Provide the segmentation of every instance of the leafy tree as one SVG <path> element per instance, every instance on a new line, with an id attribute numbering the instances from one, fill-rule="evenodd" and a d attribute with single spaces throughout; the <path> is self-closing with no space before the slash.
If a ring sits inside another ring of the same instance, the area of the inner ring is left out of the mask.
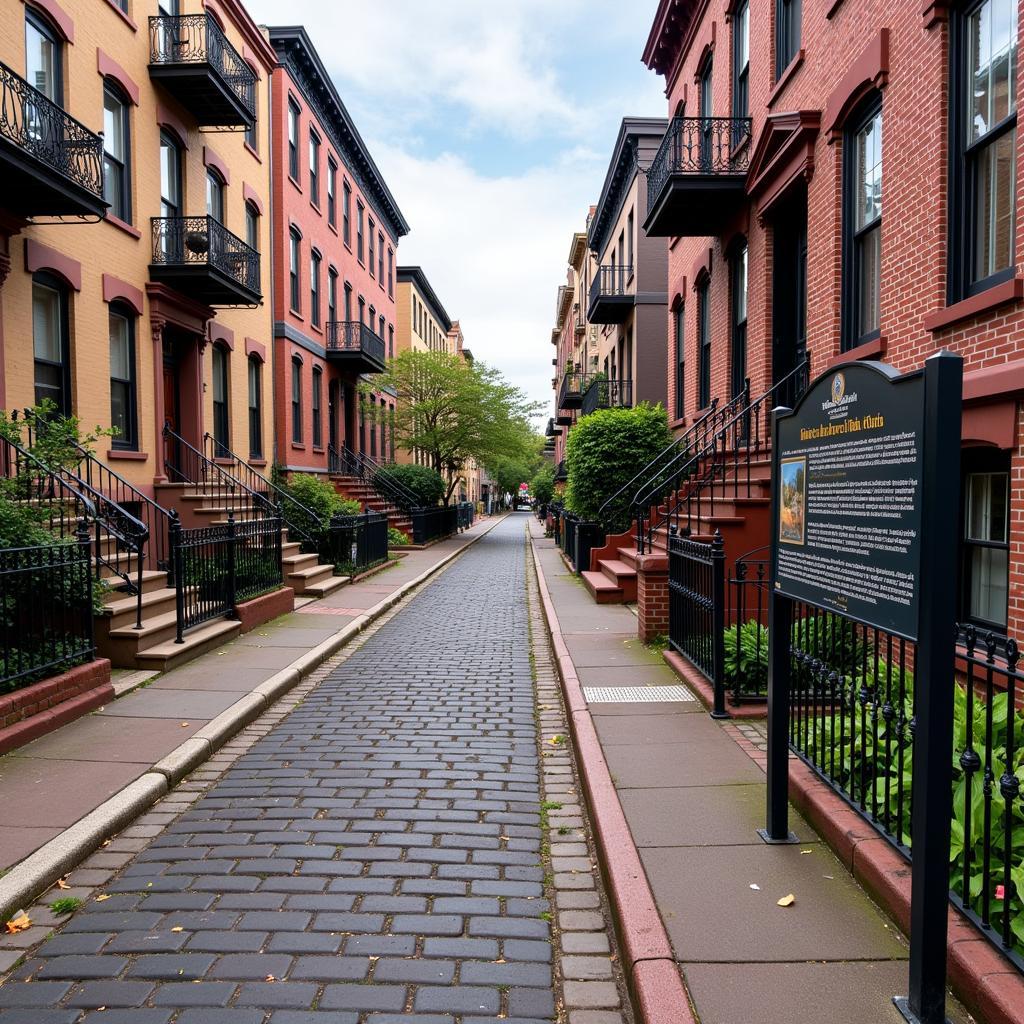
<path id="1" fill-rule="evenodd" d="M 463 465 L 470 458 L 487 467 L 500 459 L 530 458 L 535 438 L 528 419 L 540 410 L 540 404 L 530 402 L 523 391 L 507 382 L 498 371 L 476 360 L 471 363 L 451 354 L 406 350 L 390 361 L 387 371 L 362 387 L 367 391 L 391 386 L 397 393 L 394 427 L 396 445 L 406 451 L 418 450 L 426 455 L 429 465 L 444 478 L 446 486 L 444 497 L 446 505 L 458 484 Z M 379 419 L 382 413 L 371 405 Z"/>
<path id="2" fill-rule="evenodd" d="M 446 482 L 437 471 L 429 467 L 412 464 L 388 465 L 381 474 L 385 482 L 392 481 L 397 483 L 413 493 L 419 506 L 430 507 L 436 506 L 446 494 Z"/>
<path id="3" fill-rule="evenodd" d="M 553 465 L 548 464 L 540 469 L 535 475 L 530 485 L 531 493 L 537 502 L 545 505 L 551 502 L 554 492 L 554 479 L 555 469 Z"/>
<path id="4" fill-rule="evenodd" d="M 596 518 L 603 504 L 632 479 L 640 468 L 650 461 L 672 441 L 663 407 L 642 403 L 634 408 L 612 408 L 599 410 L 581 419 L 570 431 L 566 442 L 565 459 L 567 472 L 566 507 L 584 518 Z M 607 517 L 608 526 L 625 529 L 632 494 L 626 493 Z"/>

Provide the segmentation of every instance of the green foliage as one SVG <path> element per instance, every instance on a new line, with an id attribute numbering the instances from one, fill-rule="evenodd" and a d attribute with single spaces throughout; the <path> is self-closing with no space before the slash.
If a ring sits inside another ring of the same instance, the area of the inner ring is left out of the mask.
<path id="1" fill-rule="evenodd" d="M 82 906 L 83 902 L 80 898 L 74 897 L 61 897 L 52 901 L 50 905 L 50 909 L 56 916 L 65 916 L 71 914 Z"/>
<path id="2" fill-rule="evenodd" d="M 642 403 L 634 408 L 601 409 L 583 418 L 570 430 L 566 444 L 565 460 L 568 476 L 565 507 L 586 519 L 595 519 L 602 505 L 634 477 L 638 469 L 651 460 L 671 442 L 665 409 Z M 611 509 L 606 522 L 617 529 L 629 522 L 629 503 L 633 494 L 627 494 Z"/>
<path id="3" fill-rule="evenodd" d="M 431 466 L 446 479 L 446 501 L 457 487 L 463 466 L 469 459 L 490 467 L 496 459 L 528 457 L 535 447 L 535 437 L 529 420 L 542 406 L 529 400 L 523 391 L 507 382 L 498 371 L 478 361 L 469 361 L 458 355 L 407 350 L 390 360 L 387 371 L 362 387 L 368 391 L 390 386 L 398 395 L 394 421 L 394 434 L 397 445 L 407 451 L 419 450 L 425 453 Z M 379 418 L 385 414 L 372 402 L 369 409 Z"/>
<path id="4" fill-rule="evenodd" d="M 538 503 L 547 504 L 552 500 L 554 493 L 554 481 L 555 469 L 553 465 L 547 464 L 540 469 L 534 476 L 530 484 L 530 492 Z"/>
<path id="5" fill-rule="evenodd" d="M 57 415 L 57 405 L 50 399 L 45 399 L 40 405 L 25 409 L 22 418 L 13 418 L 4 410 L 0 410 L 0 435 L 8 440 L 27 448 L 39 461 L 52 470 L 76 470 L 82 458 L 78 446 L 92 452 L 98 439 L 117 437 L 118 429 L 98 426 L 83 435 L 79 417 Z"/>
<path id="6" fill-rule="evenodd" d="M 388 531 L 388 548 L 406 546 L 411 543 L 410 538 L 402 531 L 394 527 L 389 526 Z"/>
<path id="7" fill-rule="evenodd" d="M 755 620 L 749 620 L 738 627 L 734 625 L 727 628 L 724 633 L 724 670 L 727 691 L 735 689 L 738 682 L 744 694 L 767 694 L 768 630 Z"/>
<path id="8" fill-rule="evenodd" d="M 437 505 L 446 494 L 446 484 L 440 473 L 430 467 L 411 464 L 397 464 L 388 466 L 383 472 L 386 479 L 397 482 L 415 495 L 419 506 L 433 507 Z"/>
<path id="9" fill-rule="evenodd" d="M 277 472 L 274 482 L 288 495 L 281 501 L 283 518 L 298 529 L 313 536 L 317 535 L 319 528 L 318 520 L 326 525 L 333 515 L 358 515 L 362 510 L 359 502 L 342 497 L 328 480 L 315 474 L 294 474 L 284 481 Z"/>

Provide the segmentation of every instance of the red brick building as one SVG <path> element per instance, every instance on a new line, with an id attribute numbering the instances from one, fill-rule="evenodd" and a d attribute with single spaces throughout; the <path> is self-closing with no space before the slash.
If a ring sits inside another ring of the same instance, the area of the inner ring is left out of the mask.
<path id="1" fill-rule="evenodd" d="M 648 177 L 647 235 L 665 237 L 669 252 L 669 411 L 677 429 L 685 429 L 715 397 L 725 402 L 749 382 L 755 398 L 810 356 L 813 377 L 843 359 L 881 359 L 908 371 L 942 347 L 966 358 L 961 453 L 963 486 L 960 616 L 1014 634 L 1024 628 L 1024 454 L 1021 450 L 1021 393 L 1024 389 L 1024 283 L 1017 267 L 1022 262 L 1020 152 L 1016 129 L 1019 21 L 1017 0 L 991 0 L 890 3 L 864 0 L 660 0 L 643 59 L 665 79 L 671 125 Z"/>
<path id="2" fill-rule="evenodd" d="M 375 417 L 364 403 L 394 408 L 395 396 L 381 392 L 362 399 L 357 390 L 359 376 L 380 373 L 395 350 L 398 240 L 409 231 L 407 224 L 303 27 L 269 28 L 269 37 L 280 62 L 274 73 L 272 96 L 273 208 L 275 343 L 274 404 L 278 462 L 287 469 L 326 473 L 330 447 L 340 451 L 343 446 L 378 457 L 392 451 L 386 417 Z"/>

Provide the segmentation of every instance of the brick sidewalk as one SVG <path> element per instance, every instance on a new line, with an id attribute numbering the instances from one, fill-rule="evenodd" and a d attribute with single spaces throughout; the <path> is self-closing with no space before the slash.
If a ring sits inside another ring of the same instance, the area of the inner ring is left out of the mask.
<path id="1" fill-rule="evenodd" d="M 541 813 L 542 789 L 531 657 L 523 517 L 514 517 L 373 630 L 322 679 L 303 686 L 293 706 L 256 723 L 258 737 L 224 773 L 205 772 L 214 783 L 196 800 L 196 779 L 91 859 L 121 869 L 50 939 L 32 950 L 0 988 L 0 1024 L 397 1024 L 542 1023 L 556 1015 Z M 573 982 L 592 1006 L 618 1004 L 607 954 L 602 967 L 590 956 L 571 965 L 592 983 Z M 599 893 L 568 900 L 557 931 L 595 930 Z M 561 750 L 546 773 L 553 790 L 569 802 L 573 795 L 571 764 Z M 585 841 L 579 816 L 553 814 L 552 827 L 564 843 Z M 596 890 L 590 858 L 578 866 L 562 858 L 580 850 L 561 849 L 558 867 L 573 876 L 582 865 L 592 872 L 565 890 Z M 603 1024 L 609 1015 L 600 1009 L 572 1019 L 583 1024 Z M 579 952 L 609 950 L 592 939 L 575 939 Z M 544 692 L 553 693 L 548 665 Z"/>
<path id="2" fill-rule="evenodd" d="M 827 1019 L 833 1024 L 903 1024 L 890 999 L 907 991 L 906 943 L 808 825 L 792 810 L 791 822 L 801 842 L 794 846 L 766 846 L 755 833 L 765 816 L 764 773 L 753 759 L 764 738 L 752 725 L 715 724 L 696 700 L 684 702 L 590 703 L 589 710 L 614 787 L 682 975 L 703 1024 L 786 1024 Z M 563 639 L 582 686 L 677 686 L 679 681 L 657 653 L 637 642 L 635 616 L 624 606 L 596 605 L 567 569 L 552 541 L 544 539 L 538 523 L 530 527 Z M 950 1020 L 968 1020 L 961 1008 L 949 1006 Z M 794 905 L 779 908 L 778 899 L 793 893 Z M 749 755 L 732 736 L 744 739 Z"/>
<path id="3" fill-rule="evenodd" d="M 338 633 L 345 625 L 487 529 L 495 522 L 484 520 L 465 533 L 427 549 L 409 552 L 398 564 L 280 618 L 153 680 L 142 688 L 0 759 L 0 784 L 4 797 L 4 827 L 0 832 L 0 871 L 10 868 L 151 769 L 155 763 L 315 645 Z"/>

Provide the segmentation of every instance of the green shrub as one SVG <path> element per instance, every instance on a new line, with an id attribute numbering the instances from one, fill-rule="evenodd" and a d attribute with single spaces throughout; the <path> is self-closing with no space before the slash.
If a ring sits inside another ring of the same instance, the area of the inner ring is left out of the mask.
<path id="1" fill-rule="evenodd" d="M 616 408 L 598 410 L 580 420 L 571 430 L 567 439 L 565 459 L 568 476 L 565 507 L 586 519 L 596 519 L 602 505 L 632 479 L 641 468 L 672 442 L 666 414 L 662 407 L 642 403 L 631 409 Z M 605 515 L 606 525 L 614 529 L 626 529 L 630 519 L 629 508 L 633 493 L 626 492 Z"/>
<path id="2" fill-rule="evenodd" d="M 444 496 L 446 488 L 443 478 L 432 468 L 410 464 L 395 464 L 377 471 L 385 480 L 383 487 L 386 491 L 387 481 L 395 481 L 415 495 L 417 506 L 435 507 Z"/>
<path id="3" fill-rule="evenodd" d="M 538 504 L 546 504 L 551 501 L 554 493 L 554 479 L 555 469 L 551 464 L 541 468 L 534 477 L 530 485 L 530 492 Z"/>
<path id="4" fill-rule="evenodd" d="M 283 518 L 300 530 L 314 536 L 318 530 L 317 519 L 326 524 L 333 515 L 358 515 L 362 510 L 359 502 L 345 498 L 337 493 L 333 485 L 323 477 L 311 474 L 293 474 L 287 481 L 277 478 L 275 482 L 288 495 L 281 501 Z"/>
<path id="5" fill-rule="evenodd" d="M 411 544 L 410 538 L 402 531 L 394 527 L 389 526 L 388 531 L 388 548 L 404 546 Z"/>

